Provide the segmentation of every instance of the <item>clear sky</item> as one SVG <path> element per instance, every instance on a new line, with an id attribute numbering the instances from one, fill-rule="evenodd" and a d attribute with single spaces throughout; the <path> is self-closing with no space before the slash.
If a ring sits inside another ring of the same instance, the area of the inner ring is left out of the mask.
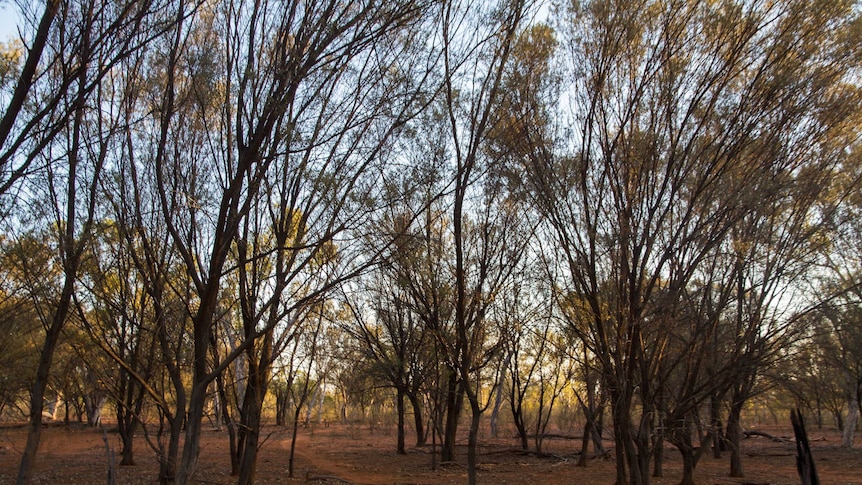
<path id="1" fill-rule="evenodd" d="M 18 9 L 12 2 L 0 1 L 0 41 L 5 42 L 9 41 L 10 38 L 17 37 L 17 26 L 19 17 L 18 13 Z"/>

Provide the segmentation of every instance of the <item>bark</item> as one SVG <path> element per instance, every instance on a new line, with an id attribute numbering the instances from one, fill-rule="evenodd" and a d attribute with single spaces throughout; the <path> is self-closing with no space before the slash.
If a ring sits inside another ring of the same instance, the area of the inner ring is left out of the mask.
<path id="1" fill-rule="evenodd" d="M 677 448 L 682 452 L 683 470 L 683 476 L 679 485 L 695 485 L 694 477 L 694 473 L 696 462 L 692 449 L 689 447 L 684 448 L 685 452 L 683 452 L 683 448 Z"/>
<path id="2" fill-rule="evenodd" d="M 423 446 L 427 441 L 427 435 L 424 426 L 424 419 L 422 409 L 422 405 L 420 397 L 414 393 L 409 393 L 408 396 L 413 410 L 414 418 L 414 422 L 416 433 L 416 446 Z"/>
<path id="3" fill-rule="evenodd" d="M 301 412 L 302 404 L 298 403 L 295 409 L 293 423 L 289 455 L 288 466 L 288 478 L 294 478 L 295 449 L 298 431 L 299 419 Z"/>
<path id="4" fill-rule="evenodd" d="M 508 372 L 512 355 L 511 351 L 508 351 L 503 362 L 503 366 L 500 373 L 500 377 L 495 386 L 495 399 L 490 418 L 490 428 L 491 436 L 495 438 L 498 437 L 498 428 L 497 424 L 499 412 L 502 405 L 504 377 Z"/>
<path id="5" fill-rule="evenodd" d="M 31 475 L 41 436 L 45 392 L 47 387 L 49 372 L 60 335 L 70 307 L 73 288 L 74 274 L 67 271 L 66 280 L 57 309 L 54 315 L 51 325 L 47 330 L 31 394 L 27 441 L 22 456 L 17 477 L 17 484 L 22 485 L 30 483 Z"/>
<path id="6" fill-rule="evenodd" d="M 406 454 L 405 441 L 405 392 L 400 388 L 396 388 L 397 397 L 396 395 L 397 421 L 397 453 L 402 455 Z"/>
<path id="7" fill-rule="evenodd" d="M 664 445 L 663 433 L 660 431 L 656 432 L 656 433 L 653 445 L 653 471 L 652 476 L 658 478 L 663 476 Z"/>
<path id="8" fill-rule="evenodd" d="M 498 384 L 496 391 L 495 399 L 493 408 L 490 416 L 489 423 L 491 437 L 498 438 L 498 421 L 499 411 L 502 405 L 502 386 Z M 503 371 L 505 374 L 505 369 Z"/>
<path id="9" fill-rule="evenodd" d="M 186 417 L 184 440 L 181 458 L 176 477 L 176 485 L 185 485 L 191 481 L 197 469 L 200 447 L 200 440 L 202 429 L 203 415 L 206 393 L 206 382 L 196 370 L 191 395 L 189 399 L 189 405 Z"/>
<path id="10" fill-rule="evenodd" d="M 183 408 L 178 405 L 176 415 L 169 417 L 169 434 L 167 450 L 160 450 L 158 459 L 159 463 L 159 481 L 160 485 L 167 485 L 171 484 L 176 480 L 178 460 L 180 445 L 180 438 L 182 431 L 184 413 L 182 411 Z"/>
<path id="11" fill-rule="evenodd" d="M 579 459 L 576 466 L 581 467 L 586 467 L 587 463 L 587 458 L 588 448 L 590 440 L 591 430 L 593 424 L 591 418 L 590 420 L 588 416 L 584 427 L 581 445 L 581 451 Z"/>
<path id="12" fill-rule="evenodd" d="M 528 439 L 523 411 L 522 404 L 520 399 L 511 399 L 511 406 L 514 425 L 518 434 L 522 450 L 528 450 Z"/>
<path id="13" fill-rule="evenodd" d="M 849 405 L 849 409 L 846 421 L 845 420 L 842 438 L 842 447 L 852 449 L 854 442 L 854 436 L 859 415 L 859 404 L 854 396 Z"/>
<path id="14" fill-rule="evenodd" d="M 125 387 L 123 391 L 124 401 L 122 405 L 118 405 L 116 412 L 118 427 L 118 432 L 121 438 L 122 445 L 120 466 L 130 466 L 135 465 L 134 456 L 134 439 L 135 431 L 139 423 L 139 417 L 143 406 L 144 396 L 144 392 L 143 387 L 137 384 L 135 380 L 126 376 Z"/>
<path id="15" fill-rule="evenodd" d="M 713 457 L 717 459 L 721 459 L 723 451 L 726 451 L 726 446 L 723 437 L 723 424 L 720 417 L 720 400 L 715 396 L 711 396 L 709 409 L 710 415 L 710 428 L 709 432 L 713 443 Z"/>
<path id="16" fill-rule="evenodd" d="M 692 438 L 692 429 L 689 423 L 682 423 L 679 428 L 672 430 L 669 434 L 669 438 L 680 453 L 683 463 L 683 476 L 680 485 L 695 485 L 694 475 L 697 464 L 710 445 L 702 440 L 699 447 L 695 448 Z M 707 432 L 706 439 L 708 441 L 710 436 Z"/>
<path id="17" fill-rule="evenodd" d="M 238 485 L 250 485 L 254 483 L 256 470 L 256 464 L 260 435 L 263 402 L 268 388 L 269 378 L 269 362 L 268 357 L 271 353 L 271 339 L 269 335 L 264 338 L 264 344 L 261 353 L 261 361 L 255 362 L 250 356 L 249 361 L 249 375 L 242 407 L 241 424 L 239 431 L 238 450 L 240 454 L 240 461 Z"/>
<path id="18" fill-rule="evenodd" d="M 255 479 L 258 448 L 259 443 L 261 420 L 261 414 L 263 401 L 262 397 L 266 390 L 262 388 L 261 392 L 253 391 L 251 396 L 247 390 L 245 402 L 253 401 L 253 404 L 244 404 L 247 408 L 247 412 L 245 413 L 243 425 L 240 429 L 240 433 L 242 437 L 239 442 L 241 443 L 240 452 L 241 452 L 238 485 L 249 485 L 253 484 Z"/>
<path id="19" fill-rule="evenodd" d="M 229 440 L 229 452 L 231 460 L 231 476 L 238 476 L 240 467 L 236 427 L 230 412 L 228 397 L 223 375 L 219 375 L 216 379 L 217 389 L 217 394 L 220 395 L 222 420 L 228 430 Z"/>
<path id="20" fill-rule="evenodd" d="M 731 403 L 730 411 L 727 422 L 727 442 L 730 454 L 730 468 L 729 477 L 744 477 L 744 473 L 740 448 L 742 431 L 741 428 L 740 418 L 742 406 L 740 402 Z"/>
<path id="21" fill-rule="evenodd" d="M 481 415 L 481 410 L 476 396 L 470 394 L 469 398 L 471 405 L 471 424 L 468 439 L 468 448 L 467 452 L 468 458 L 468 481 L 469 485 L 477 485 L 477 449 L 478 437 Z"/>
<path id="22" fill-rule="evenodd" d="M 463 401 L 464 391 L 454 371 L 451 371 L 448 379 L 446 397 L 446 406 L 445 423 L 443 435 L 443 442 L 441 448 L 441 462 L 450 462 L 455 460 L 455 454 L 454 449 L 458 424 Z"/>

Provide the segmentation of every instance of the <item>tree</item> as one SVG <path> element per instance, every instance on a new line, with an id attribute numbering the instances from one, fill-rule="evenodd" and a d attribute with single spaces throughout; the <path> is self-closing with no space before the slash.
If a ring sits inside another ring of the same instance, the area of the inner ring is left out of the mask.
<path id="1" fill-rule="evenodd" d="M 351 325 L 351 334 L 359 343 L 369 362 L 372 373 L 380 376 L 382 381 L 394 388 L 396 392 L 397 432 L 397 453 L 406 455 L 405 438 L 405 409 L 406 399 L 410 401 L 413 411 L 417 446 L 425 443 L 424 425 L 420 391 L 425 383 L 427 371 L 431 364 L 428 349 L 429 332 L 409 309 L 407 296 L 395 289 L 380 288 L 371 302 L 372 308 L 350 304 L 355 325 Z M 365 292 L 374 292 L 373 288 L 365 288 Z"/>
<path id="2" fill-rule="evenodd" d="M 279 321 L 270 317 L 214 368 L 208 366 L 214 317 L 232 249 L 243 243 L 242 227 L 255 228 L 255 219 L 268 214 L 285 232 L 297 213 L 309 229 L 306 248 L 277 247 L 286 264 L 281 269 L 289 278 L 301 273 L 314 255 L 354 227 L 354 216 L 365 210 L 356 194 L 374 184 L 364 177 L 401 124 L 411 116 L 416 88 L 389 76 L 400 69 L 412 73 L 412 61 L 397 57 L 392 39 L 420 19 L 426 4 L 409 2 L 348 4 L 333 2 L 311 6 L 258 1 L 215 5 L 192 5 L 176 9 L 177 26 L 163 40 L 163 48 L 154 57 L 155 74 L 150 98 L 158 100 L 146 122 L 154 148 L 143 161 L 155 176 L 163 222 L 193 284 L 197 304 L 192 316 L 194 364 L 183 453 L 176 480 L 185 484 L 194 472 L 199 446 L 199 435 L 207 387 L 235 357 L 256 344 Z M 278 314 L 285 310 L 269 303 L 280 296 L 276 291 L 250 309 L 248 325 L 272 310 Z M 303 255 L 291 261 L 290 250 Z M 253 208 L 272 212 L 252 213 Z M 406 79 L 422 79 L 405 74 Z"/>
<path id="3" fill-rule="evenodd" d="M 560 30 L 570 82 L 561 87 L 574 110 L 556 117 L 567 121 L 562 130 L 548 124 L 518 123 L 548 109 L 527 99 L 512 107 L 509 151 L 524 164 L 523 178 L 555 233 L 557 246 L 565 256 L 567 275 L 561 284 L 586 302 L 590 313 L 588 333 L 610 395 L 617 457 L 617 483 L 648 483 L 653 431 L 660 412 L 656 407 L 663 338 L 661 314 L 671 314 L 713 251 L 725 242 L 743 219 L 761 206 L 760 197 L 778 189 L 772 182 L 835 161 L 838 151 L 815 152 L 839 140 L 856 103 L 857 90 L 845 82 L 855 47 L 845 43 L 855 15 L 847 4 L 787 2 L 767 3 L 647 2 L 590 2 L 569 6 Z"/>
<path id="4" fill-rule="evenodd" d="M 50 221 L 59 261 L 63 269 L 62 289 L 52 304 L 50 315 L 44 314 L 45 336 L 31 394 L 28 439 L 22 455 L 17 482 L 28 484 L 41 434 L 42 411 L 49 373 L 60 336 L 69 316 L 82 256 L 92 237 L 99 183 L 120 121 L 117 113 L 105 108 L 113 103 L 122 103 L 126 92 L 109 88 L 114 86 L 110 75 L 118 64 L 140 48 L 153 27 L 152 2 L 105 3 L 94 1 L 73 5 L 57 2 L 48 2 L 10 104 L 0 124 L 0 137 L 4 146 L 3 163 L 3 193 L 28 171 L 31 163 L 38 162 L 40 178 L 33 178 L 27 192 L 44 212 L 31 215 L 40 221 Z M 25 100 L 29 95 L 33 101 L 28 119 L 19 125 Z M 47 42 L 55 55 L 45 64 L 40 66 L 41 54 Z M 39 79 L 34 81 L 35 71 L 41 66 Z"/>
<path id="5" fill-rule="evenodd" d="M 517 205 L 507 198 L 501 184 L 481 176 L 493 165 L 481 166 L 483 151 L 493 124 L 492 112 L 503 95 L 502 82 L 517 35 L 528 12 L 528 2 L 516 1 L 490 6 L 483 6 L 474 12 L 470 7 L 454 3 L 445 3 L 442 27 L 445 71 L 444 84 L 444 111 L 447 117 L 453 166 L 452 235 L 455 255 L 454 274 L 454 339 L 447 353 L 452 360 L 471 410 L 471 418 L 468 442 L 468 483 L 476 484 L 476 448 L 481 415 L 486 405 L 481 402 L 481 372 L 488 361 L 486 344 L 491 332 L 485 319 L 492 298 L 508 283 L 527 240 L 516 224 L 520 219 Z M 473 30 L 461 30 L 466 23 L 489 26 L 488 34 L 480 28 Z M 466 21 L 475 15 L 477 21 Z"/>

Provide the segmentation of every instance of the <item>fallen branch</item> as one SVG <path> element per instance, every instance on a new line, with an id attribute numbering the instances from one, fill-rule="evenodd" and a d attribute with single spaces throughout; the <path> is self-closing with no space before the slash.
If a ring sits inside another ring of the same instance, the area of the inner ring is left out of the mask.
<path id="1" fill-rule="evenodd" d="M 754 436 L 759 436 L 767 438 L 775 442 L 786 443 L 790 443 L 794 442 L 790 438 L 782 436 L 775 436 L 765 432 L 759 431 L 743 431 L 743 435 L 747 438 Z"/>

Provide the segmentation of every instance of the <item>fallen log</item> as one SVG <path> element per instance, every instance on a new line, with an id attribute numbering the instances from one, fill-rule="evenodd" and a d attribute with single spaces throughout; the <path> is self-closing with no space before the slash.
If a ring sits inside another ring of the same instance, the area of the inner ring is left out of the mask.
<path id="1" fill-rule="evenodd" d="M 743 431 L 744 438 L 750 438 L 753 436 L 759 436 L 767 438 L 775 442 L 784 443 L 789 443 L 794 442 L 789 437 L 781 436 L 775 436 L 765 432 L 754 430 L 756 431 Z"/>

